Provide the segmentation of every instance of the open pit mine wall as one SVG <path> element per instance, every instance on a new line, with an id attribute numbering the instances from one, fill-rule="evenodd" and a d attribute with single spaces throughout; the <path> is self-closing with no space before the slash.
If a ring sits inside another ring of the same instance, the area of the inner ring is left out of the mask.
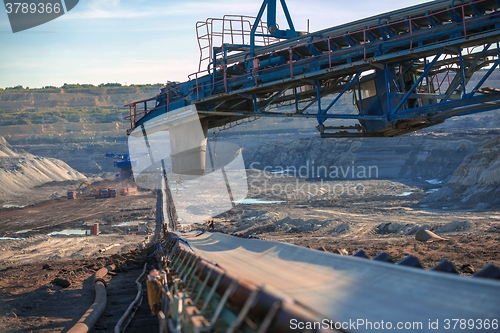
<path id="1" fill-rule="evenodd" d="M 322 177 L 326 166 L 329 175 L 336 176 L 334 171 L 338 169 L 338 177 L 329 177 L 333 180 L 366 179 L 389 179 L 393 180 L 410 179 L 438 179 L 445 180 L 450 177 L 459 165 L 463 162 L 464 158 L 475 151 L 476 142 L 468 139 L 440 139 L 416 136 L 403 136 L 405 137 L 374 139 L 343 139 L 327 140 L 318 138 L 297 140 L 287 143 L 275 143 L 265 144 L 253 151 L 244 151 L 244 157 L 247 168 L 263 169 L 268 166 L 267 171 L 271 171 L 269 167 L 274 169 L 292 167 L 298 170 L 303 167 L 302 177 L 305 175 L 305 169 L 309 170 L 309 177 L 303 178 L 317 178 L 318 170 Z M 359 172 L 363 170 L 367 170 L 366 178 Z M 370 167 L 372 171 L 369 178 L 368 171 Z M 352 170 L 353 166 L 355 171 L 353 176 Z"/>
<path id="2" fill-rule="evenodd" d="M 159 86 L 147 87 L 132 87 L 94 88 L 64 88 L 25 90 L 8 90 L 0 91 L 0 110 L 7 111 L 36 108 L 55 108 L 68 107 L 72 108 L 79 107 L 115 107 L 122 108 L 125 102 L 148 97 L 159 92 Z"/>
<path id="3" fill-rule="evenodd" d="M 122 118 L 128 114 L 128 109 L 122 106 L 128 101 L 145 98 L 158 93 L 161 86 L 131 86 L 127 87 L 76 88 L 24 89 L 0 90 L 0 112 L 3 116 L 0 120 L 0 133 L 15 148 L 25 150 L 35 155 L 59 159 L 64 161 L 73 168 L 85 174 L 100 174 L 104 172 L 117 172 L 112 159 L 104 157 L 105 152 L 124 153 L 128 152 L 126 130 L 130 123 Z M 100 114 L 101 110 L 106 110 L 105 114 Z"/>
<path id="4" fill-rule="evenodd" d="M 450 204 L 456 208 L 471 208 L 486 209 L 500 206 L 500 138 L 495 138 L 477 147 L 477 150 L 468 155 L 464 160 L 457 168 L 447 183 L 437 192 L 433 193 L 426 198 L 426 202 L 438 202 L 444 205 Z"/>
<path id="5" fill-rule="evenodd" d="M 114 159 L 105 157 L 105 153 L 127 153 L 128 151 L 126 136 L 123 140 L 97 139 L 89 138 L 84 141 L 60 143 L 55 142 L 45 141 L 38 143 L 20 144 L 16 144 L 15 147 L 28 151 L 36 155 L 49 157 L 61 160 L 73 168 L 84 174 L 89 175 L 95 174 L 100 175 L 104 172 L 118 173 L 119 169 L 114 166 Z"/>
<path id="6" fill-rule="evenodd" d="M 1 126 L 1 134 L 15 147 L 24 150 L 36 155 L 59 159 L 64 161 L 73 168 L 85 174 L 99 174 L 103 172 L 117 172 L 118 170 L 113 164 L 114 160 L 104 157 L 107 152 L 124 153 L 128 152 L 125 130 L 125 124 L 117 122 L 100 124 L 90 123 L 73 123 L 41 124 L 6 126 Z"/>
<path id="7" fill-rule="evenodd" d="M 319 167 L 326 167 L 330 175 L 339 175 L 334 180 L 345 180 L 384 179 L 406 181 L 438 180 L 444 185 L 440 190 L 429 195 L 422 203 L 432 203 L 457 208 L 468 208 L 485 209 L 500 205 L 500 139 L 487 136 L 480 138 L 464 137 L 437 138 L 414 135 L 387 139 L 338 139 L 334 140 L 314 139 L 302 139 L 287 143 L 275 143 L 265 144 L 253 151 L 245 151 L 245 160 L 247 167 L 270 171 L 274 169 L 293 167 L 300 172 L 299 167 L 303 168 L 300 176 L 309 175 L 305 178 L 317 178 L 319 169 L 322 178 L 325 169 Z M 371 174 L 366 171 L 366 179 L 359 171 L 371 169 Z M 338 171 L 332 174 L 330 170 Z M 354 176 L 351 169 L 355 169 Z"/>

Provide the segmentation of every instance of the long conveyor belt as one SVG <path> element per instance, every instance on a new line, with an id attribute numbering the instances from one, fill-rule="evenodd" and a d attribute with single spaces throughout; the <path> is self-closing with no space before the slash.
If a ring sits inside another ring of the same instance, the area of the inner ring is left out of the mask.
<path id="1" fill-rule="evenodd" d="M 253 282 L 258 285 L 265 285 L 279 291 L 328 318 L 340 323 L 351 323 L 351 330 L 354 326 L 356 332 L 373 332 L 373 325 L 379 325 L 383 321 L 391 324 L 394 330 L 399 323 L 408 325 L 412 323 L 414 331 L 435 331 L 428 326 L 437 321 L 443 330 L 448 320 L 457 319 L 474 320 L 497 319 L 500 312 L 500 290 L 498 282 L 493 280 L 464 277 L 352 257 L 348 257 L 313 250 L 283 243 L 240 238 L 218 233 L 206 233 L 199 236 L 187 239 L 192 250 L 207 260 L 215 262 L 233 275 Z"/>

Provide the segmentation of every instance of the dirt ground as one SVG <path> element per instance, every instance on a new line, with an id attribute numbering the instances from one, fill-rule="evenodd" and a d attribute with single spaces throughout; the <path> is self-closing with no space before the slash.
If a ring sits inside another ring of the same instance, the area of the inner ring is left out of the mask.
<path id="1" fill-rule="evenodd" d="M 144 246 L 147 234 L 138 232 L 139 221 L 153 230 L 155 224 L 154 213 L 156 198 L 150 191 L 138 191 L 130 195 L 113 198 L 100 199 L 87 195 L 80 195 L 74 200 L 69 200 L 64 196 L 36 203 L 40 198 L 50 196 L 56 188 L 62 194 L 61 188 L 74 187 L 78 182 L 49 183 L 38 187 L 31 197 L 25 197 L 22 202 L 23 206 L 0 209 L 0 332 L 60 332 L 69 328 L 79 319 L 94 300 L 94 293 L 91 287 L 93 275 L 99 268 L 121 260 L 123 256 Z M 100 234 L 97 236 L 85 234 L 95 223 L 99 224 Z M 67 280 L 70 284 L 66 289 L 53 283 L 56 278 Z M 95 187 L 117 187 L 114 182 L 96 182 Z"/>
<path id="2" fill-rule="evenodd" d="M 436 186 L 425 182 L 412 184 L 385 180 L 369 180 L 353 183 L 333 181 L 308 181 L 287 175 L 273 175 L 253 171 L 248 173 L 251 190 L 248 196 L 258 202 L 244 202 L 214 219 L 214 230 L 244 237 L 250 237 L 287 242 L 320 250 L 352 254 L 362 248 L 370 258 L 384 250 L 396 262 L 409 254 L 417 256 L 425 268 L 430 268 L 445 258 L 453 262 L 462 275 L 469 276 L 489 263 L 500 266 L 500 211 L 455 211 L 445 208 L 434 210 L 419 202 Z M 154 223 L 155 196 L 145 190 L 134 195 L 105 199 L 80 196 L 75 200 L 69 200 L 64 197 L 33 204 L 25 203 L 23 208 L 13 207 L 0 209 L 0 295 L 0 332 L 60 332 L 70 328 L 92 303 L 94 295 L 91 289 L 92 276 L 96 270 L 110 263 L 123 260 L 123 256 L 139 247 L 145 239 L 145 234 L 136 234 L 138 222 L 145 222 L 152 230 Z M 68 229 L 88 230 L 95 223 L 99 223 L 101 232 L 100 236 L 68 235 L 47 235 L 52 232 Z M 419 229 L 430 230 L 447 240 L 417 241 L 414 236 Z M 55 277 L 70 281 L 70 287 L 63 288 L 54 284 Z M 48 184 L 37 189 L 40 195 L 53 189 L 56 184 Z M 205 223 L 190 227 L 208 229 Z"/>
<path id="3" fill-rule="evenodd" d="M 307 181 L 286 175 L 276 175 L 254 172 L 249 174 L 249 182 L 254 185 L 248 197 L 258 198 L 257 203 L 241 204 L 214 220 L 215 230 L 244 237 L 249 237 L 286 242 L 323 251 L 347 253 L 351 255 L 361 249 L 371 258 L 381 252 L 386 252 L 395 263 L 410 254 L 418 257 L 424 268 L 429 269 L 436 265 L 443 259 L 449 259 L 463 275 L 469 276 L 489 263 L 500 266 L 500 210 L 470 211 L 457 211 L 446 209 L 429 209 L 426 204 L 419 203 L 437 186 L 426 182 L 409 184 L 385 180 L 331 181 Z M 432 239 L 426 242 L 417 241 L 414 236 L 420 228 L 431 231 L 447 240 Z M 271 203 L 259 205 L 259 200 Z"/>

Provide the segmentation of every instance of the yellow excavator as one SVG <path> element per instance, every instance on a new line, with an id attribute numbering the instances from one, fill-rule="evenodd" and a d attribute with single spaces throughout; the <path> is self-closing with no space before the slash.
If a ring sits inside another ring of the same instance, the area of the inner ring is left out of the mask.
<path id="1" fill-rule="evenodd" d="M 87 185 L 87 188 L 91 188 L 90 189 L 90 193 L 88 193 L 89 196 L 93 196 L 97 191 L 97 189 L 89 182 L 85 180 L 83 180 L 79 185 L 76 190 L 78 192 L 82 194 L 83 194 L 83 192 L 86 188 L 85 188 L 81 190 L 80 189 L 83 185 Z"/>

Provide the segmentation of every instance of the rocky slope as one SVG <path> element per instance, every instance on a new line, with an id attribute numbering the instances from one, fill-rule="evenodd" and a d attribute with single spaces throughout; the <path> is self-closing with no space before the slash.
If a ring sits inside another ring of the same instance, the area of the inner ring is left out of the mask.
<path id="1" fill-rule="evenodd" d="M 426 198 L 425 202 L 436 204 L 440 206 L 451 206 L 451 208 L 462 208 L 477 209 L 499 207 L 500 203 L 500 138 L 497 137 L 478 147 L 477 151 L 470 154 L 466 157 L 461 165 L 459 165 L 448 182 L 437 192 L 432 194 Z"/>
<path id="2" fill-rule="evenodd" d="M 112 138 L 95 138 L 95 134 L 91 137 L 77 140 L 65 142 L 61 142 L 46 140 L 40 140 L 38 144 L 34 139 L 29 143 L 25 143 L 19 144 L 19 140 L 14 147 L 27 151 L 35 155 L 53 158 L 64 161 L 72 168 L 86 175 L 100 175 L 107 172 L 117 173 L 119 170 L 113 165 L 114 159 L 104 157 L 106 153 L 120 153 L 118 154 L 128 153 L 127 141 L 125 135 L 115 140 Z"/>
<path id="3" fill-rule="evenodd" d="M 139 87 L 132 86 L 128 87 L 96 88 L 77 88 L 65 89 L 61 88 L 47 89 L 38 89 L 8 90 L 0 91 L 0 109 L 7 112 L 27 108 L 59 108 L 70 107 L 74 108 L 79 107 L 123 107 L 124 104 L 140 99 L 152 97 L 159 93 L 159 86 L 145 87 Z"/>
<path id="4" fill-rule="evenodd" d="M 0 201 L 14 196 L 20 196 L 37 186 L 54 181 L 60 181 L 75 180 L 85 178 L 85 176 L 70 167 L 64 162 L 56 159 L 37 156 L 31 154 L 14 151 L 3 137 L 0 137 L 0 185 Z"/>
<path id="5" fill-rule="evenodd" d="M 457 137 L 450 138 L 439 136 L 413 134 L 395 138 L 371 139 L 342 139 L 328 140 L 317 138 L 302 139 L 289 142 L 265 144 L 255 150 L 246 152 L 245 159 L 247 167 L 270 171 L 284 169 L 296 169 L 299 173 L 302 167 L 301 178 L 326 178 L 342 180 L 346 179 L 391 179 L 396 180 L 411 179 L 424 181 L 434 179 L 447 180 L 462 162 L 466 156 L 474 151 L 478 141 L 476 138 L 465 137 L 461 138 Z"/>
<path id="6" fill-rule="evenodd" d="M 72 168 L 86 174 L 101 174 L 105 172 L 118 172 L 113 165 L 113 160 L 105 157 L 105 153 L 128 153 L 126 131 L 130 126 L 129 121 L 123 118 L 129 115 L 129 109 L 122 106 L 126 103 L 154 96 L 160 92 L 161 85 L 145 85 L 143 86 L 70 88 L 26 89 L 16 89 L 0 90 L 0 134 L 16 149 L 26 151 L 34 155 L 58 159 L 64 161 Z"/>

